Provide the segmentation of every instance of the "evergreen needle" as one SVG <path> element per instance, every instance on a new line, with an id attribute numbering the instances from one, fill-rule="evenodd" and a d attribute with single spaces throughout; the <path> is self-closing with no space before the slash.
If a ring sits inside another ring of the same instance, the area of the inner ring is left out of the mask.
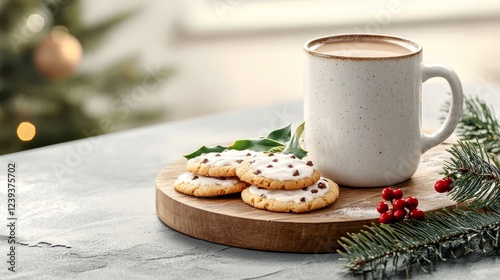
<path id="1" fill-rule="evenodd" d="M 500 188 L 499 184 L 500 176 L 500 166 L 496 160 L 487 152 L 487 148 L 483 143 L 477 142 L 465 142 L 459 141 L 458 145 L 454 146 L 448 150 L 452 157 L 449 161 L 446 161 L 443 168 L 445 176 L 453 178 L 453 189 L 449 194 L 454 201 L 458 202 L 473 201 L 472 205 L 476 208 L 486 207 L 490 205 L 500 205 Z"/>
<path id="2" fill-rule="evenodd" d="M 424 271 L 433 270 L 436 261 L 459 257 L 473 251 L 484 252 L 500 249 L 500 207 L 491 207 L 487 213 L 460 209 L 458 208 L 451 210 L 444 209 L 440 212 L 428 213 L 424 221 L 409 220 L 396 224 L 372 224 L 368 229 L 355 234 L 350 234 L 339 242 L 345 251 L 338 251 L 345 263 L 345 267 L 354 273 L 364 274 L 371 270 L 382 270 L 380 274 L 385 274 L 391 263 L 394 272 L 398 271 L 399 266 L 403 265 L 409 274 L 410 265 L 416 264 Z M 398 261 L 401 257 L 404 259 L 402 263 Z"/>
<path id="3" fill-rule="evenodd" d="M 433 270 L 435 262 L 460 257 L 472 252 L 487 253 L 500 250 L 500 164 L 497 158 L 500 153 L 500 125 L 492 109 L 482 99 L 466 97 L 464 111 L 456 132 L 461 140 L 448 151 L 452 156 L 443 166 L 443 175 L 453 179 L 453 190 L 448 193 L 455 202 L 460 203 L 467 202 L 467 210 L 457 208 L 453 210 L 444 209 L 439 212 L 427 213 L 425 221 L 408 220 L 395 224 L 373 224 L 358 233 L 350 233 L 339 242 L 345 251 L 338 251 L 350 271 L 364 276 L 369 272 L 373 278 L 377 270 L 381 270 L 379 275 L 385 276 L 388 262 L 392 265 L 395 274 L 402 265 L 409 278 L 412 265 L 417 265 L 424 271 Z"/>
<path id="4" fill-rule="evenodd" d="M 500 155 L 500 124 L 495 115 L 494 109 L 478 97 L 468 97 L 464 97 L 465 106 L 459 123 L 455 132 L 461 140 L 478 140 L 485 145 L 487 151 L 496 155 Z"/>

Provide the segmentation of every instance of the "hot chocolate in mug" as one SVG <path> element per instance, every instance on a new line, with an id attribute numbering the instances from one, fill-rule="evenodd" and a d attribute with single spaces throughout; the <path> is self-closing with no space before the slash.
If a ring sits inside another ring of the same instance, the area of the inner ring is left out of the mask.
<path id="1" fill-rule="evenodd" d="M 373 187 L 393 185 L 410 178 L 417 169 L 422 153 L 439 144 L 451 135 L 458 123 L 462 111 L 463 95 L 461 84 L 456 72 L 444 65 L 422 63 L 422 46 L 408 39 L 391 36 L 371 34 L 344 34 L 322 37 L 305 42 L 304 95 L 304 108 L 305 130 L 304 143 L 309 155 L 323 176 L 330 178 L 341 185 L 356 187 Z M 421 124 L 421 95 L 422 83 L 433 77 L 442 77 L 449 83 L 451 90 L 451 105 L 445 123 L 433 134 L 423 134 Z"/>

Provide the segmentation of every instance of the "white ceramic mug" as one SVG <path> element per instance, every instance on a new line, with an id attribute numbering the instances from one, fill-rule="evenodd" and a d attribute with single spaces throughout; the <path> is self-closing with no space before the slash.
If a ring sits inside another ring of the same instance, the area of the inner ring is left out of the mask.
<path id="1" fill-rule="evenodd" d="M 412 41 L 398 37 L 370 34 L 344 34 L 318 38 L 305 42 L 304 97 L 305 137 L 304 143 L 309 155 L 322 174 L 342 185 L 356 187 L 373 187 L 393 185 L 410 178 L 417 169 L 422 153 L 439 144 L 451 135 L 459 120 L 462 110 L 463 96 L 461 83 L 455 72 L 445 65 L 422 64 L 422 46 Z M 422 83 L 433 77 L 441 77 L 447 80 L 451 89 L 451 107 L 446 119 L 441 128 L 431 135 L 423 134 L 421 130 L 421 93 Z"/>

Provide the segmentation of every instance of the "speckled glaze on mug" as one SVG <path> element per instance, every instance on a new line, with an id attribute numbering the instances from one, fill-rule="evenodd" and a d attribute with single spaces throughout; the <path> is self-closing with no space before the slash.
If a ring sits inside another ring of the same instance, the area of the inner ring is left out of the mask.
<path id="1" fill-rule="evenodd" d="M 422 153 L 439 144 L 452 134 L 459 120 L 462 110 L 463 96 L 461 83 L 455 72 L 445 65 L 422 64 L 422 47 L 418 44 L 406 39 L 390 36 L 371 34 L 346 34 L 323 37 L 305 42 L 304 95 L 304 116 L 306 123 L 304 143 L 309 155 L 322 174 L 342 185 L 354 187 L 375 187 L 392 185 L 408 179 L 416 172 Z M 433 77 L 441 77 L 447 80 L 450 85 L 452 96 L 450 111 L 442 127 L 431 135 L 423 134 L 421 130 L 421 93 L 422 83 Z M 360 48 L 368 40 L 391 42 L 409 49 L 409 53 L 382 57 L 364 57 L 344 55 L 334 55 L 313 51 L 318 45 L 337 41 L 360 41 Z"/>

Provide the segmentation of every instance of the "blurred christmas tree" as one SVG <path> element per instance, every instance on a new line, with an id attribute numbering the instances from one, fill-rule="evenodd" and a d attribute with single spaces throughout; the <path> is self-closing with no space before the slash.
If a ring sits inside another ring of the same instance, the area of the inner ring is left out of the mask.
<path id="1" fill-rule="evenodd" d="M 82 22 L 79 0 L 46 0 L 38 1 L 0 0 L 0 154 L 22 150 L 81 138 L 111 131 L 127 122 L 150 121 L 161 117 L 163 110 L 138 110 L 138 104 L 144 100 L 150 91 L 158 86 L 161 81 L 171 72 L 163 69 L 140 69 L 135 58 L 129 58 L 109 66 L 97 73 L 76 73 L 77 69 L 83 55 L 99 45 L 99 41 L 113 27 L 130 17 L 132 13 L 123 13 L 88 27 Z M 97 97 L 107 100 L 106 115 L 97 116 L 89 113 L 87 101 Z"/>

